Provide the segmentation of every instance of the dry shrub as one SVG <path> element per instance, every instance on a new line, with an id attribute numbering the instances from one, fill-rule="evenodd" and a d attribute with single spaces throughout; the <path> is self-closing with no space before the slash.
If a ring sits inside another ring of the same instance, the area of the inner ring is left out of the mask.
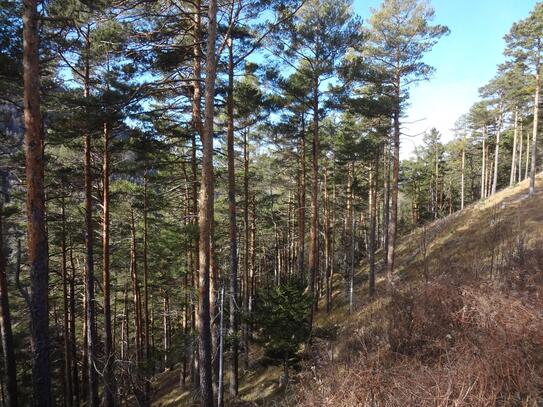
<path id="1" fill-rule="evenodd" d="M 404 292 L 397 292 L 393 294 L 387 312 L 389 318 L 388 329 L 388 339 L 391 349 L 395 352 L 405 354 L 411 354 L 418 353 L 423 357 L 437 356 L 435 352 L 441 353 L 441 343 L 445 340 L 452 340 L 456 322 L 454 315 L 462 306 L 460 289 L 440 282 L 433 282 L 416 291 L 408 290 Z"/>
<path id="2" fill-rule="evenodd" d="M 425 286 L 416 292 L 396 293 L 383 311 L 388 322 L 388 341 L 372 341 L 365 337 L 372 334 L 374 328 L 353 333 L 342 332 L 348 342 L 356 341 L 360 350 L 353 359 L 304 370 L 297 391 L 290 395 L 284 403 L 289 406 L 335 406 L 343 407 L 366 406 L 378 407 L 393 406 L 463 406 L 467 407 L 514 406 L 534 407 L 543 405 L 543 297 L 528 291 L 511 293 L 491 285 L 460 287 L 443 281 Z M 372 346 L 360 346 L 367 342 Z"/>

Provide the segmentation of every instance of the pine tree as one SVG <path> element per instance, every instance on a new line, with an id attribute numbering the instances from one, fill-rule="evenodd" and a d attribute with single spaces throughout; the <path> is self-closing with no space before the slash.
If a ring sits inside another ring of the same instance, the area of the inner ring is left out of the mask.
<path id="1" fill-rule="evenodd" d="M 429 79 L 433 69 L 422 61 L 423 56 L 430 51 L 439 39 L 449 31 L 446 27 L 439 25 L 432 26 L 430 23 L 434 16 L 434 10 L 427 2 L 415 0 L 385 0 L 379 10 L 373 10 L 373 14 L 370 20 L 370 29 L 366 53 L 389 73 L 393 90 L 394 105 L 393 122 L 393 171 L 392 175 L 391 216 L 388 231 L 388 244 L 386 248 L 387 258 L 387 279 L 391 284 L 394 265 L 398 218 L 398 190 L 400 159 L 401 116 L 405 105 L 407 92 L 411 84 L 418 81 Z"/>

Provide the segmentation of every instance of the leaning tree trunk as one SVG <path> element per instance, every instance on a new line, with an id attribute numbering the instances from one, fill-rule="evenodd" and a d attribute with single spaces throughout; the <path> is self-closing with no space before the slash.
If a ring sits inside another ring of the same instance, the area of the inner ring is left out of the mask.
<path id="1" fill-rule="evenodd" d="M 200 388 L 203 407 L 214 407 L 212 365 L 212 351 L 210 319 L 210 285 L 211 249 L 211 235 L 214 207 L 213 139 L 214 100 L 215 92 L 216 66 L 216 54 L 215 50 L 217 23 L 217 0 L 210 0 L 208 10 L 208 28 L 205 88 L 205 103 L 204 124 L 202 134 L 203 151 L 202 156 L 202 170 L 199 209 L 199 222 L 200 226 L 199 239 L 199 257 L 200 261 L 199 280 L 199 350 Z"/>
<path id="2" fill-rule="evenodd" d="M 31 286 L 30 303 L 32 362 L 32 387 L 33 405 L 47 407 L 52 405 L 51 390 L 51 374 L 49 358 L 49 339 L 48 335 L 49 321 L 48 292 L 48 247 L 46 231 L 44 177 L 43 144 L 43 138 L 40 105 L 40 91 L 38 48 L 38 25 L 37 0 L 23 0 L 23 68 L 24 90 L 24 141 L 27 196 L 26 202 L 27 210 L 27 226 L 28 262 L 30 266 L 30 282 Z"/>

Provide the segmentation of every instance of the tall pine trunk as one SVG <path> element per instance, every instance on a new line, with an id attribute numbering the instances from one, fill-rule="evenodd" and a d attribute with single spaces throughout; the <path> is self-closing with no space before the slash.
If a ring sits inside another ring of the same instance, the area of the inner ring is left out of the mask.
<path id="1" fill-rule="evenodd" d="M 88 401 L 89 407 L 99 407 L 98 386 L 98 377 L 96 368 L 97 358 L 97 345 L 95 315 L 94 265 L 93 242 L 93 220 L 92 187 L 91 138 L 89 129 L 85 129 L 84 140 L 84 174 L 85 228 L 85 253 L 86 275 L 85 287 L 86 295 L 86 317 L 87 357 Z M 84 98 L 90 97 L 90 65 L 89 61 L 90 47 L 90 34 L 87 29 L 86 38 L 86 49 L 84 75 Z"/>
<path id="2" fill-rule="evenodd" d="M 199 352 L 200 388 L 203 407 L 214 407 L 212 365 L 212 343 L 210 321 L 210 282 L 212 226 L 214 210 L 214 183 L 213 160 L 213 133 L 214 105 L 216 70 L 216 54 L 215 50 L 217 23 L 217 0 L 210 0 L 208 10 L 208 28 L 205 87 L 205 103 L 204 124 L 202 134 L 203 153 L 202 158 L 202 170 L 199 209 L 199 222 L 200 226 L 199 239 L 199 257 L 200 261 L 199 280 Z"/>
<path id="3" fill-rule="evenodd" d="M 30 282 L 31 286 L 30 303 L 32 359 L 32 393 L 34 406 L 47 407 L 52 405 L 51 390 L 51 374 L 49 356 L 49 351 L 48 262 L 48 247 L 46 229 L 44 175 L 43 146 L 43 139 L 40 103 L 40 79 L 38 51 L 38 23 L 37 0 L 23 0 L 23 69 L 24 91 L 24 135 L 25 169 L 27 192 L 26 206 L 27 216 L 27 226 L 28 262 L 30 266 Z"/>
<path id="4" fill-rule="evenodd" d="M 230 294 L 229 298 L 230 316 L 230 321 L 229 334 L 232 339 L 231 352 L 230 377 L 229 391 L 232 396 L 237 396 L 238 392 L 238 315 L 237 305 L 238 291 L 238 256 L 237 227 L 235 171 L 234 142 L 234 68 L 233 45 L 233 39 L 229 37 L 228 50 L 228 83 L 227 106 L 227 149 L 228 171 L 228 185 L 229 227 L 230 249 Z"/>
<path id="5" fill-rule="evenodd" d="M 312 85 L 312 98 L 313 118 L 312 131 L 313 135 L 312 144 L 312 177 L 311 200 L 310 242 L 309 243 L 309 260 L 308 264 L 309 272 L 309 292 L 314 301 L 314 305 L 316 304 L 315 297 L 315 293 L 316 274 L 319 268 L 318 243 L 318 215 L 319 211 L 318 202 L 318 195 L 319 189 L 318 185 L 319 169 L 319 88 L 318 90 L 319 81 L 318 77 L 314 77 Z M 311 308 L 314 310 L 314 306 Z"/>
<path id="6" fill-rule="evenodd" d="M 298 190 L 299 198 L 298 221 L 298 270 L 300 277 L 305 276 L 305 230 L 306 208 L 306 149 L 305 126 L 304 114 L 302 112 L 301 125 L 301 130 L 299 150 L 299 185 Z"/>
<path id="7" fill-rule="evenodd" d="M 393 152 L 392 156 L 393 160 L 392 185 L 391 196 L 390 217 L 388 229 L 387 271 L 386 269 L 388 285 L 392 285 L 392 275 L 394 271 L 395 257 L 395 250 L 397 231 L 398 209 L 399 173 L 400 133 L 400 94 L 400 75 L 398 74 L 396 79 L 395 90 L 395 108 L 393 118 L 394 135 L 393 144 Z"/>

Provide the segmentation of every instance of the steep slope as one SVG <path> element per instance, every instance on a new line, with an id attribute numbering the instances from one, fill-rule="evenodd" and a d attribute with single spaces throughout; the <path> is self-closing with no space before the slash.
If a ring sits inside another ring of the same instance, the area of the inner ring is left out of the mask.
<path id="1" fill-rule="evenodd" d="M 342 275 L 335 276 L 334 308 L 331 313 L 319 312 L 315 320 L 314 338 L 299 372 L 293 375 L 293 384 L 285 391 L 279 388 L 280 368 L 260 366 L 257 361 L 243 374 L 240 394 L 243 400 L 235 405 L 289 406 L 540 406 L 543 401 L 543 275 L 543 192 L 527 199 L 527 181 L 448 216 L 400 238 L 393 294 L 388 294 L 382 274 L 378 274 L 378 294 L 371 299 L 367 294 L 367 266 L 361 264 L 355 280 L 355 310 L 351 316 L 348 311 L 346 289 Z M 197 405 L 195 395 L 179 387 L 179 371 L 175 370 L 158 376 L 154 387 L 156 391 L 153 406 L 180 406 Z M 541 175 L 538 179 L 538 188 L 543 189 Z"/>
<path id="2" fill-rule="evenodd" d="M 527 181 L 500 192 L 486 201 L 474 204 L 464 210 L 419 229 L 401 239 L 398 254 L 398 266 L 392 294 L 386 293 L 383 278 L 379 278 L 379 294 L 372 298 L 367 297 L 365 284 L 358 284 L 356 312 L 349 316 L 342 306 L 329 315 L 320 315 L 318 322 L 323 332 L 331 332 L 334 325 L 340 327 L 335 341 L 315 338 L 312 356 L 293 391 L 283 400 L 286 406 L 540 406 L 543 402 L 543 230 L 543 192 L 527 199 Z M 539 176 L 538 189 L 543 187 Z M 366 271 L 363 267 L 361 281 Z"/>

